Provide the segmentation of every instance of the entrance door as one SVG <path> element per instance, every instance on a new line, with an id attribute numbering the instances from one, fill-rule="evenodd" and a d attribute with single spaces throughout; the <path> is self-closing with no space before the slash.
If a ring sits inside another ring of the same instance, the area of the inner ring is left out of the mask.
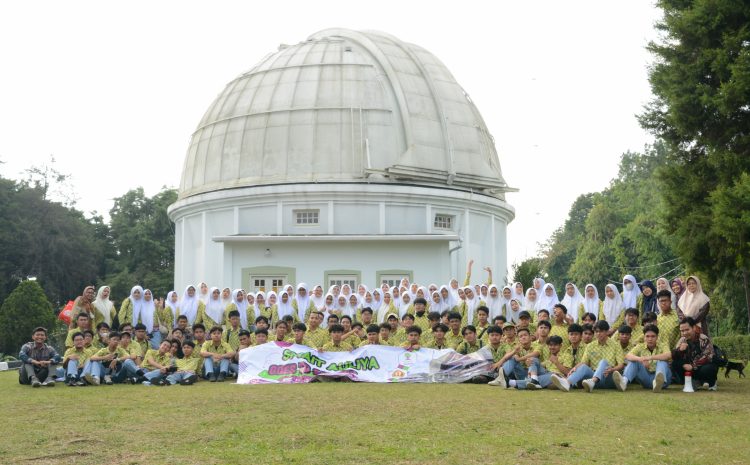
<path id="1" fill-rule="evenodd" d="M 253 292 L 263 291 L 264 292 L 273 291 L 278 293 L 281 288 L 288 282 L 287 276 L 283 275 L 271 276 L 262 276 L 250 275 L 250 290 Z"/>

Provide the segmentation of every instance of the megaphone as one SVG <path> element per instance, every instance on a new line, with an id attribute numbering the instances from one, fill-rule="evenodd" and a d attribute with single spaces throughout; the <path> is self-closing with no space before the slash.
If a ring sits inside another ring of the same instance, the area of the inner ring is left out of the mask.
<path id="1" fill-rule="evenodd" d="M 695 392 L 693 388 L 692 377 L 692 372 L 687 371 L 685 372 L 684 381 L 684 385 L 683 392 L 690 393 L 691 393 Z"/>

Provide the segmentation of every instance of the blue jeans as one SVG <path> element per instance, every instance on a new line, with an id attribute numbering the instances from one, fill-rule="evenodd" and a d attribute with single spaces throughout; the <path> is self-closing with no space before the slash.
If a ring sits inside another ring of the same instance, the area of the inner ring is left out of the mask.
<path id="1" fill-rule="evenodd" d="M 114 383 L 122 383 L 126 377 L 135 377 L 137 372 L 139 369 L 131 358 L 119 364 L 116 373 L 112 374 L 112 379 Z"/>
<path id="2" fill-rule="evenodd" d="M 176 372 L 171 374 L 166 378 L 168 382 L 172 385 L 177 384 L 181 381 L 189 376 L 194 375 L 194 373 L 192 372 Z"/>
<path id="3" fill-rule="evenodd" d="M 218 365 L 214 363 L 213 357 L 204 357 L 204 372 L 207 377 L 212 374 L 217 375 L 220 373 L 228 374 L 229 370 L 230 360 L 225 358 L 220 361 Z"/>
<path id="4" fill-rule="evenodd" d="M 528 368 L 522 363 L 517 361 L 512 357 L 503 364 L 503 371 L 508 378 L 512 373 L 517 382 L 518 389 L 524 389 L 526 384 L 525 380 L 527 376 L 527 373 L 530 368 Z M 534 366 L 536 362 L 538 365 L 538 359 L 534 358 L 531 361 L 530 367 Z"/>
<path id="5" fill-rule="evenodd" d="M 79 369 L 79 360 L 69 360 L 65 373 L 67 377 L 71 377 L 77 380 L 81 378 L 83 370 L 83 368 Z"/>
<path id="6" fill-rule="evenodd" d="M 157 330 L 150 333 L 151 338 L 150 341 L 150 345 L 152 349 L 157 350 L 158 350 L 160 345 L 162 341 L 162 336 L 161 331 Z"/>
<path id="7" fill-rule="evenodd" d="M 612 374 L 605 377 L 604 372 L 609 366 L 607 361 L 603 359 L 598 364 L 596 371 L 593 371 L 588 365 L 583 365 L 576 369 L 574 373 L 568 376 L 568 380 L 571 386 L 575 386 L 582 380 L 590 378 L 597 377 L 598 381 L 595 385 L 596 388 L 606 388 L 610 389 L 615 388 L 614 380 L 612 378 Z"/>
<path id="8" fill-rule="evenodd" d="M 162 374 L 160 369 L 156 369 L 146 372 L 144 376 L 148 382 L 152 383 L 152 384 L 157 382 L 161 380 L 165 375 L 163 373 Z"/>
<path id="9" fill-rule="evenodd" d="M 547 371 L 541 364 L 537 358 L 533 358 L 531 366 L 528 368 L 529 373 L 535 373 L 538 381 L 541 387 L 545 388 L 551 384 L 551 379 L 552 373 Z M 528 379 L 518 380 L 517 385 L 518 389 L 525 389 Z"/>
<path id="10" fill-rule="evenodd" d="M 643 388 L 651 389 L 656 373 L 663 373 L 665 381 L 663 388 L 668 387 L 671 380 L 671 374 L 669 368 L 668 362 L 664 361 L 657 361 L 655 372 L 649 372 L 643 364 L 638 362 L 628 362 L 624 370 L 624 376 L 631 382 L 637 381 L 641 384 Z"/>

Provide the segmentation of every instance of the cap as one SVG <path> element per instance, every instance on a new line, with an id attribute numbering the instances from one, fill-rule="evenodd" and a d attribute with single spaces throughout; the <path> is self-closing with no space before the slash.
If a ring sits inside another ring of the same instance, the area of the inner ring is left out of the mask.
<path id="1" fill-rule="evenodd" d="M 525 311 L 521 311 L 518 316 L 520 318 L 531 318 L 531 316 L 529 312 L 524 310 Z"/>
<path id="2" fill-rule="evenodd" d="M 503 325 L 503 329 L 510 328 L 514 328 L 515 330 L 515 325 L 511 322 L 507 322 Z"/>

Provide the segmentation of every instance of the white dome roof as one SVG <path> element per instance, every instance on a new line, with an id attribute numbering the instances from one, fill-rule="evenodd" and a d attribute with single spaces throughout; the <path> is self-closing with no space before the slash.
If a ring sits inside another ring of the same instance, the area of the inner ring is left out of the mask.
<path id="1" fill-rule="evenodd" d="M 193 135 L 185 161 L 179 196 L 183 198 L 202 193 L 230 188 L 275 184 L 319 182 L 391 182 L 449 186 L 464 189 L 480 189 L 501 199 L 508 188 L 503 178 L 494 142 L 478 110 L 445 66 L 430 52 L 381 32 L 328 29 L 312 35 L 304 42 L 290 46 L 282 45 L 250 70 L 231 81 L 208 109 Z"/>

